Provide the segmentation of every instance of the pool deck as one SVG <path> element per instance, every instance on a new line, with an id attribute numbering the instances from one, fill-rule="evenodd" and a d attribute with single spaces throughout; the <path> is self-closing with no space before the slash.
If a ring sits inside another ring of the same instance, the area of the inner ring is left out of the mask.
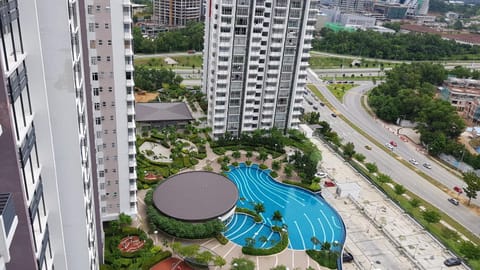
<path id="1" fill-rule="evenodd" d="M 354 256 L 354 262 L 344 264 L 343 269 L 348 270 L 366 269 L 364 270 L 383 269 L 393 270 L 422 269 L 435 270 L 446 269 L 442 262 L 453 255 L 398 208 L 366 180 L 357 173 L 333 152 L 317 139 L 312 139 L 322 153 L 323 160 L 321 165 L 337 183 L 357 183 L 361 188 L 358 198 L 354 199 L 337 197 L 335 193 L 336 187 L 322 189 L 324 199 L 333 206 L 342 217 L 347 229 L 346 247 Z M 228 269 L 232 258 L 245 257 L 255 262 L 257 270 L 266 270 L 279 265 L 284 265 L 291 269 L 303 270 L 310 266 L 314 269 L 325 269 L 309 258 L 304 251 L 286 250 L 279 254 L 261 257 L 246 256 L 242 254 L 241 247 L 231 242 L 226 245 L 221 245 L 214 239 L 190 241 L 184 243 L 197 243 L 212 250 L 226 259 L 227 263 L 223 268 Z M 149 233 L 144 202 L 145 190 L 139 190 L 137 195 L 138 201 L 138 215 L 133 224 Z M 150 236 L 156 244 L 166 248 L 163 244 L 173 242 L 175 239 L 160 234 L 156 235 L 152 233 Z M 455 270 L 468 268 L 461 266 L 447 268 Z M 208 154 L 208 159 L 215 160 L 215 155 Z M 207 146 L 207 152 L 212 151 Z M 199 164 L 200 169 L 205 164 Z M 220 270 L 220 267 L 210 269 Z"/>

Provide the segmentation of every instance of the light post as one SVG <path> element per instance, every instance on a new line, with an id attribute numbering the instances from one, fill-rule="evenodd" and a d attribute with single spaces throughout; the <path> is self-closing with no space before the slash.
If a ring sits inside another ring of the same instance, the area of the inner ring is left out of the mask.
<path id="1" fill-rule="evenodd" d="M 155 244 L 157 244 L 158 240 L 158 231 L 156 230 L 153 232 L 155 236 Z"/>

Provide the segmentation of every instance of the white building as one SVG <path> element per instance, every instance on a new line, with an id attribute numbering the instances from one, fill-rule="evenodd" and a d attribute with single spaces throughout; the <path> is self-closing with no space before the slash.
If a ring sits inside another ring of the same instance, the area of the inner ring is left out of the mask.
<path id="1" fill-rule="evenodd" d="M 82 46 L 81 2 L 74 0 L 49 0 L 41 3 L 33 0 L 0 0 L 0 15 L 3 27 L 0 46 L 0 67 L 2 78 L 0 85 L 0 122 L 3 132 L 0 138 L 0 193 L 11 193 L 18 223 L 13 237 L 8 245 L 9 255 L 5 264 L 6 269 L 98 269 L 102 250 L 98 206 L 95 201 L 96 179 L 92 174 L 92 153 L 90 148 L 88 106 Z"/>
<path id="2" fill-rule="evenodd" d="M 88 28 L 86 43 L 90 60 L 89 73 L 91 88 L 87 89 L 92 93 L 93 115 L 93 124 L 95 136 L 96 156 L 96 169 L 98 177 L 101 215 L 103 221 L 116 219 L 121 212 L 132 216 L 136 215 L 136 172 L 135 121 L 133 69 L 133 44 L 131 10 L 130 0 L 117 1 L 103 0 L 86 0 L 86 21 Z"/>
<path id="3" fill-rule="evenodd" d="M 317 10 L 313 9 L 316 5 L 316 0 L 257 0 L 253 1 L 241 0 L 211 0 L 207 6 L 204 54 L 203 88 L 208 97 L 208 122 L 212 129 L 213 136 L 217 138 L 227 132 L 237 137 L 241 132 L 249 132 L 259 129 L 268 129 L 274 127 L 284 130 L 298 127 L 301 112 L 302 94 L 306 81 L 309 53 L 316 18 Z"/>

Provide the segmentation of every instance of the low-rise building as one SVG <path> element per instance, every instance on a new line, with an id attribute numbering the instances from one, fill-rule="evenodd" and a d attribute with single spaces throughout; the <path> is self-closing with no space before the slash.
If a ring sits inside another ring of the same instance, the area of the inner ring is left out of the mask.
<path id="1" fill-rule="evenodd" d="M 184 128 L 188 123 L 194 119 L 187 105 L 183 102 L 177 102 L 173 103 L 137 103 L 135 108 L 136 112 L 137 132 L 146 132 L 153 128 L 160 129 L 170 126 L 174 126 L 177 128 Z"/>
<path id="2" fill-rule="evenodd" d="M 451 105 L 455 107 L 458 112 L 468 120 L 470 120 L 477 123 L 480 119 L 480 80 L 479 80 L 451 78 L 444 82 L 444 86 L 439 88 L 441 97 L 445 100 L 449 101 Z"/>

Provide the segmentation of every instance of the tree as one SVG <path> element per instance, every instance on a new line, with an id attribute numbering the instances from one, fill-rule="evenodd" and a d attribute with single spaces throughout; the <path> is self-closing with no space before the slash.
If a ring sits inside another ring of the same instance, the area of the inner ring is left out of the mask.
<path id="1" fill-rule="evenodd" d="M 123 213 L 120 213 L 118 221 L 120 226 L 123 227 L 131 225 L 132 219 L 130 216 Z"/>
<path id="2" fill-rule="evenodd" d="M 433 210 L 428 210 L 424 212 L 423 211 L 423 216 L 424 220 L 428 222 L 429 223 L 436 223 L 440 221 L 441 217 L 441 215 L 437 212 Z"/>
<path id="3" fill-rule="evenodd" d="M 326 241 L 322 243 L 321 246 L 321 250 L 325 250 L 326 251 L 330 250 L 331 246 L 331 243 L 327 241 Z"/>
<path id="4" fill-rule="evenodd" d="M 246 238 L 245 239 L 245 246 L 248 247 L 254 247 L 256 242 L 256 240 L 254 238 L 250 237 Z"/>
<path id="5" fill-rule="evenodd" d="M 278 160 L 274 160 L 272 163 L 272 169 L 276 171 L 277 171 L 279 170 L 281 165 L 279 161 Z"/>
<path id="6" fill-rule="evenodd" d="M 215 256 L 213 260 L 213 262 L 215 266 L 219 266 L 221 268 L 226 264 L 226 260 L 224 259 L 220 256 Z"/>
<path id="7" fill-rule="evenodd" d="M 317 237 L 313 236 L 312 236 L 310 240 L 311 240 L 311 241 L 314 246 L 314 250 L 315 248 L 315 247 L 321 243 L 321 242 Z"/>
<path id="8" fill-rule="evenodd" d="M 250 159 L 253 155 L 252 151 L 247 151 L 246 154 L 247 159 L 250 160 Z"/>
<path id="9" fill-rule="evenodd" d="M 365 165 L 367 169 L 369 172 L 370 173 L 374 173 L 378 171 L 378 168 L 376 164 L 374 163 L 366 163 Z"/>
<path id="10" fill-rule="evenodd" d="M 392 181 L 391 177 L 382 173 L 380 173 L 377 177 L 377 181 L 378 181 L 382 184 L 391 182 Z"/>
<path id="11" fill-rule="evenodd" d="M 474 200 L 477 196 L 477 192 L 480 191 L 480 178 L 473 172 L 467 172 L 466 174 L 465 172 L 463 179 L 467 185 L 464 189 L 465 193 L 465 195 L 469 198 L 468 203 L 468 205 L 470 205 L 471 199 L 474 198 Z"/>
<path id="12" fill-rule="evenodd" d="M 282 222 L 283 217 L 280 211 L 279 210 L 275 210 L 272 217 L 272 221 L 276 222 L 274 223 L 278 222 Z"/>
<path id="13" fill-rule="evenodd" d="M 283 265 L 279 265 L 273 268 L 270 268 L 270 270 L 285 270 L 289 269 L 285 266 Z"/>
<path id="14" fill-rule="evenodd" d="M 480 247 L 476 245 L 470 241 L 462 241 L 462 243 L 460 245 L 460 252 L 468 259 L 472 260 L 476 260 L 480 258 Z"/>
<path id="15" fill-rule="evenodd" d="M 263 162 L 268 159 L 268 153 L 262 150 L 262 151 L 259 152 L 258 159 L 262 161 Z"/>
<path id="16" fill-rule="evenodd" d="M 421 201 L 417 198 L 414 198 L 409 201 L 410 205 L 414 208 L 417 208 L 420 204 Z"/>
<path id="17" fill-rule="evenodd" d="M 263 203 L 259 202 L 257 203 L 255 203 L 254 206 L 254 211 L 258 214 L 264 213 L 265 211 L 265 207 Z"/>
<path id="18" fill-rule="evenodd" d="M 232 157 L 235 159 L 239 159 L 241 157 L 241 153 L 237 150 L 232 153 Z"/>
<path id="19" fill-rule="evenodd" d="M 342 146 L 343 154 L 347 159 L 351 159 L 352 157 L 355 153 L 355 147 L 353 143 L 351 142 L 349 142 Z"/>
<path id="20" fill-rule="evenodd" d="M 399 184 L 395 184 L 394 188 L 394 192 L 398 195 L 401 195 L 405 193 L 406 191 L 405 187 L 403 185 Z"/>
<path id="21" fill-rule="evenodd" d="M 254 270 L 255 268 L 255 264 L 253 261 L 243 258 L 234 258 L 231 262 L 232 267 L 231 270 Z"/>

